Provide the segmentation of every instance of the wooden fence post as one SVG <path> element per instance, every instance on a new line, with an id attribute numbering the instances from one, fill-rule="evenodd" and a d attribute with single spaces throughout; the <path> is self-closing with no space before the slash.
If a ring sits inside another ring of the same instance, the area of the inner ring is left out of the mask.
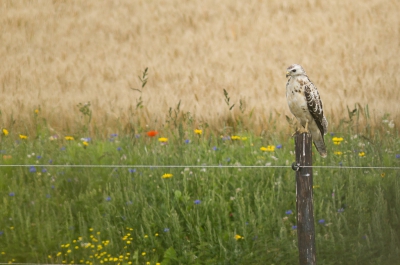
<path id="1" fill-rule="evenodd" d="M 313 207 L 313 188 L 312 163 L 312 138 L 310 134 L 304 133 L 294 135 L 295 141 L 295 150 L 296 162 L 291 166 L 296 172 L 296 198 L 297 220 L 298 247 L 299 251 L 299 265 L 316 265 L 315 233 Z"/>

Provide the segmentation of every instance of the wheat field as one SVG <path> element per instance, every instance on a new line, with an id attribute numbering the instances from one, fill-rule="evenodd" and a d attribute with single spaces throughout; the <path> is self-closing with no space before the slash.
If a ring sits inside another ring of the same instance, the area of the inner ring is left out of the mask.
<path id="1" fill-rule="evenodd" d="M 198 120 L 217 125 L 229 115 L 244 114 L 256 127 L 266 123 L 271 114 L 277 118 L 277 123 L 287 126 L 284 115 L 290 115 L 285 98 L 286 68 L 293 63 L 301 64 L 319 90 L 328 118 L 333 121 L 347 116 L 347 106 L 368 106 L 373 116 L 380 117 L 386 113 L 399 125 L 400 103 L 399 48 L 400 44 L 400 4 L 397 0 L 313 1 L 278 0 L 266 1 L 179 1 L 175 0 L 149 1 L 140 0 L 132 1 L 25 1 L 3 0 L 0 5 L 0 82 L 1 122 L 3 127 L 17 126 L 21 130 L 29 130 L 35 108 L 40 110 L 40 114 L 47 122 L 48 126 L 57 130 L 72 129 L 79 115 L 78 103 L 91 102 L 94 124 L 107 128 L 126 123 L 134 113 L 146 124 L 152 127 L 162 126 L 170 107 L 174 108 L 181 100 L 180 111 L 190 113 Z M 141 93 L 130 88 L 141 88 L 139 77 L 148 66 L 148 82 Z M 231 112 L 224 100 L 223 88 L 227 91 L 234 107 Z M 127 111 L 134 109 L 141 95 L 144 108 L 139 112 Z M 239 111 L 240 100 L 243 107 Z"/>

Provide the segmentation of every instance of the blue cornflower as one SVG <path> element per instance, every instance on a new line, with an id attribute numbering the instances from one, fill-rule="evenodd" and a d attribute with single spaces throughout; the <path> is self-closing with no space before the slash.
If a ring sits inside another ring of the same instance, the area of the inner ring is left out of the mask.
<path id="1" fill-rule="evenodd" d="M 66 146 L 65 148 L 64 146 L 60 148 L 61 151 L 65 151 L 66 150 Z"/>
<path id="2" fill-rule="evenodd" d="M 107 196 L 106 201 L 111 201 L 111 197 L 109 196 Z"/>
<path id="3" fill-rule="evenodd" d="M 114 133 L 115 134 L 112 134 L 109 136 L 113 138 L 118 136 L 118 134 Z"/>
<path id="4" fill-rule="evenodd" d="M 185 141 L 185 144 L 189 144 L 190 142 L 189 138 L 188 140 L 187 138 Z"/>
<path id="5" fill-rule="evenodd" d="M 127 205 L 130 205 L 134 203 L 131 201 L 126 202 Z"/>
<path id="6" fill-rule="evenodd" d="M 194 204 L 200 204 L 201 202 L 201 200 L 196 200 L 195 199 Z"/>
<path id="7" fill-rule="evenodd" d="M 296 230 L 297 229 L 297 225 L 293 225 L 292 228 L 292 230 Z"/>
<path id="8" fill-rule="evenodd" d="M 53 162 L 53 160 L 51 159 L 47 162 L 50 164 L 54 163 Z"/>
<path id="9" fill-rule="evenodd" d="M 340 210 L 339 208 L 337 212 L 340 213 L 344 212 L 344 208 L 340 208 Z"/>
<path id="10" fill-rule="evenodd" d="M 336 135 L 332 132 L 329 134 L 332 136 Z"/>
<path id="11" fill-rule="evenodd" d="M 47 171 L 47 169 L 46 168 L 42 168 L 42 173 L 46 173 Z"/>
<path id="12" fill-rule="evenodd" d="M 40 155 L 39 155 L 35 158 L 40 159 L 43 157 Z"/>
<path id="13" fill-rule="evenodd" d="M 339 162 L 339 166 L 343 166 L 343 163 L 341 162 Z"/>
<path id="14" fill-rule="evenodd" d="M 36 168 L 34 166 L 30 166 L 29 169 L 30 174 L 31 173 L 35 173 L 36 172 Z"/>
<path id="15" fill-rule="evenodd" d="M 50 198 L 51 196 L 52 195 L 48 194 L 47 193 L 46 198 Z"/>
<path id="16" fill-rule="evenodd" d="M 121 151 L 122 149 L 123 148 L 119 147 L 118 146 L 117 151 Z"/>
<path id="17" fill-rule="evenodd" d="M 320 224 L 324 224 L 325 222 L 325 220 L 323 219 L 321 219 L 317 222 Z"/>
<path id="18" fill-rule="evenodd" d="M 140 138 L 142 136 L 140 134 L 136 134 L 135 137 L 136 138 Z"/>
<path id="19" fill-rule="evenodd" d="M 9 196 L 14 197 L 15 195 L 15 193 L 14 192 L 11 192 L 10 191 Z"/>
<path id="20" fill-rule="evenodd" d="M 400 154 L 396 154 L 395 158 L 396 157 L 398 159 L 400 159 Z"/>
<path id="21" fill-rule="evenodd" d="M 227 159 L 226 157 L 226 161 L 229 162 L 232 160 L 228 157 Z"/>
<path id="22" fill-rule="evenodd" d="M 50 188 L 55 189 L 55 186 L 53 185 L 50 186 L 52 187 Z"/>
<path id="23" fill-rule="evenodd" d="M 135 173 L 136 171 L 136 169 L 128 169 L 129 173 Z"/>
<path id="24" fill-rule="evenodd" d="M 276 147 L 277 149 L 281 149 L 282 148 L 282 144 L 278 144 Z"/>
<path id="25" fill-rule="evenodd" d="M 1 236 L 5 233 L 3 231 L 0 231 L 0 236 Z"/>
<path id="26" fill-rule="evenodd" d="M 215 151 L 219 150 L 218 149 L 215 145 L 212 149 Z"/>
<path id="27" fill-rule="evenodd" d="M 163 232 L 164 231 L 165 232 L 169 232 L 171 230 L 168 228 L 164 228 Z"/>
<path id="28" fill-rule="evenodd" d="M 285 213 L 288 215 L 292 214 L 293 213 L 292 210 L 287 210 Z"/>

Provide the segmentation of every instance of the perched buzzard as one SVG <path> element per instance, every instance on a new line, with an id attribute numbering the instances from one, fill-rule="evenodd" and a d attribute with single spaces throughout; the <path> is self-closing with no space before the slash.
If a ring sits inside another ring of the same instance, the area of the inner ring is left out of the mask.
<path id="1" fill-rule="evenodd" d="M 314 85 L 309 79 L 301 65 L 293 64 L 287 68 L 286 76 L 288 79 L 286 86 L 286 95 L 290 111 L 304 128 L 298 128 L 298 132 L 306 132 L 310 131 L 315 146 L 320 155 L 325 158 L 328 155 L 324 141 L 324 136 L 327 132 L 328 123 L 324 115 L 323 110 L 322 102 L 316 87 Z"/>

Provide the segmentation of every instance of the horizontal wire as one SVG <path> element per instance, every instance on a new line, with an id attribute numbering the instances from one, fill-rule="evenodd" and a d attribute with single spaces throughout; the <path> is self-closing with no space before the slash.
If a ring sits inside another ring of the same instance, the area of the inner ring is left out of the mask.
<path id="1" fill-rule="evenodd" d="M 49 167 L 59 167 L 63 168 L 67 167 L 74 168 L 292 168 L 292 166 L 280 165 L 82 165 L 58 165 L 26 164 L 20 164 L 6 165 L 2 164 L 0 167 Z M 400 167 L 371 166 L 321 166 L 316 165 L 312 166 L 300 166 L 303 168 L 313 168 L 342 169 L 381 169 L 400 170 Z"/>

